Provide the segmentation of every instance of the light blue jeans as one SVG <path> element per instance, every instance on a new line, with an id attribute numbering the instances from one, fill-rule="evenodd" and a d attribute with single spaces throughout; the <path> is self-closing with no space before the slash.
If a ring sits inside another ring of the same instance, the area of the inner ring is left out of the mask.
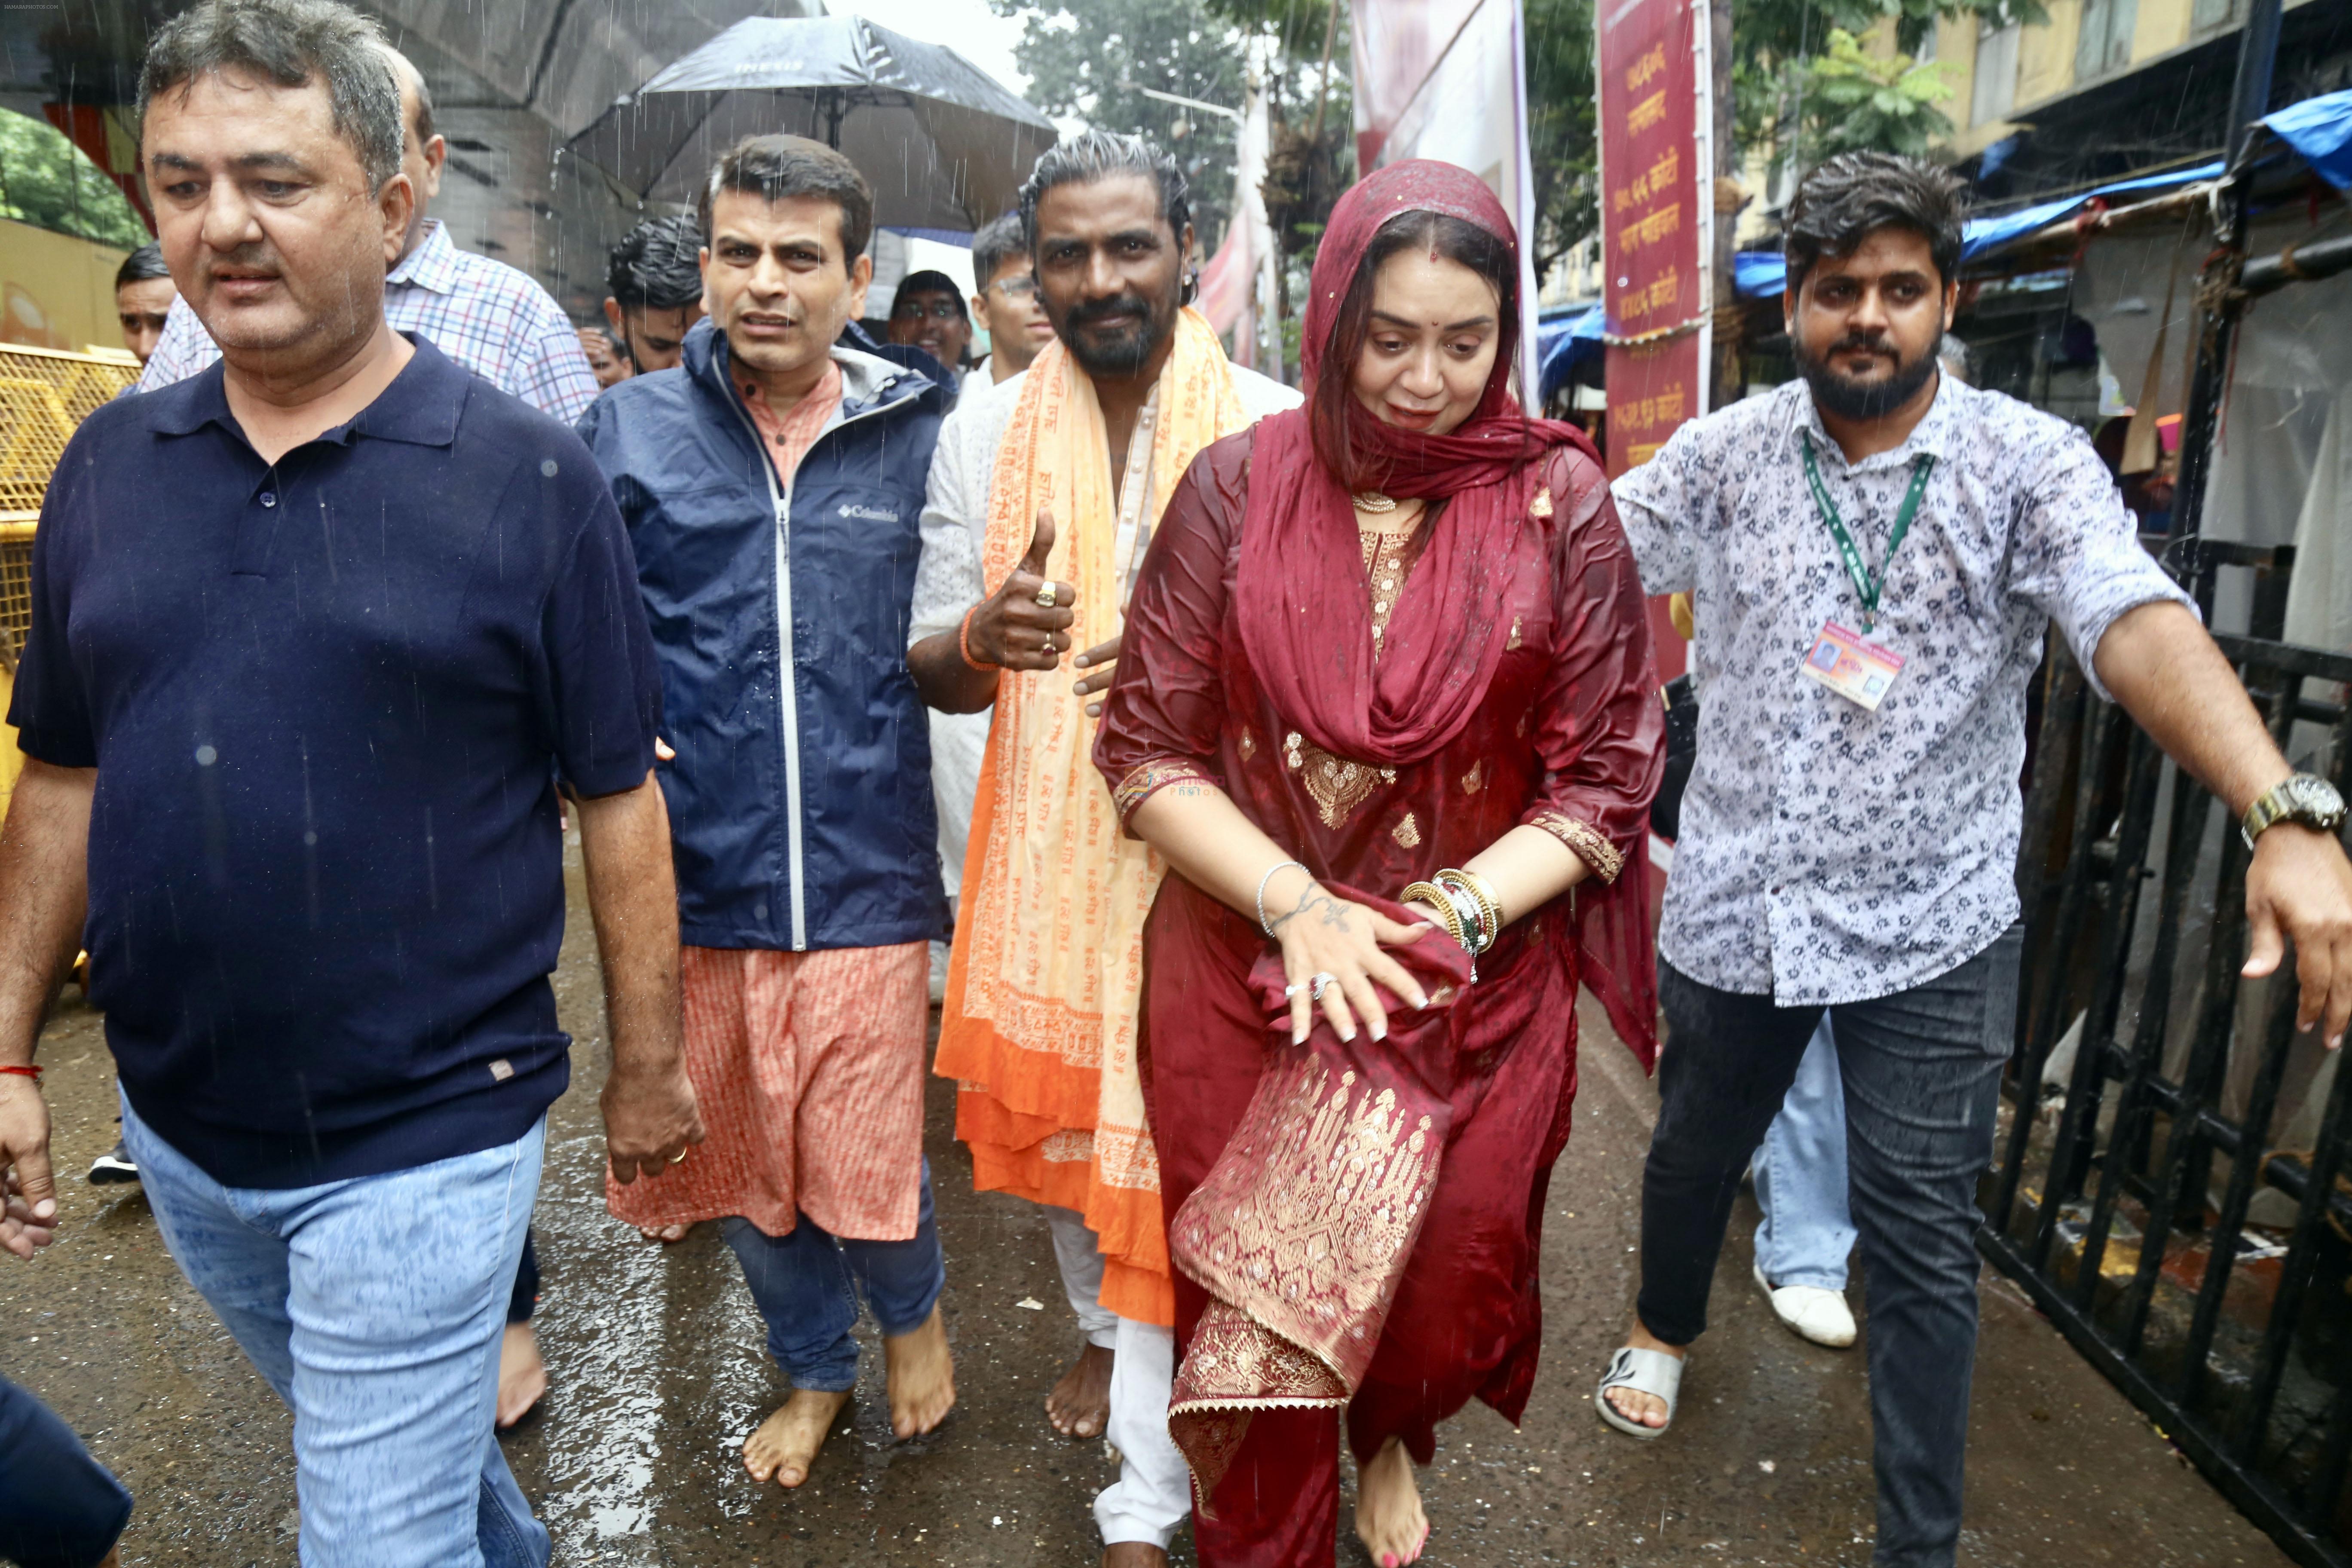
<path id="1" fill-rule="evenodd" d="M 303 1568 L 546 1568 L 551 1545 L 509 1472 L 494 1434 L 499 1352 L 510 1293 L 541 1175 L 545 1122 L 512 1144 L 380 1175 L 288 1190 L 230 1188 L 218 1184 L 142 1122 L 125 1100 L 122 1131 L 168 1248 L 185 1275 L 293 1414 Z"/>
<path id="2" fill-rule="evenodd" d="M 1755 1195 L 1763 1215 L 1754 1239 L 1756 1260 L 1772 1287 L 1806 1286 L 1843 1291 L 1848 1283 L 1848 1260 L 1858 1235 L 1850 1214 L 1844 1097 L 1830 1014 L 1825 1011 L 1806 1048 L 1795 1079 L 1753 1161 Z"/>

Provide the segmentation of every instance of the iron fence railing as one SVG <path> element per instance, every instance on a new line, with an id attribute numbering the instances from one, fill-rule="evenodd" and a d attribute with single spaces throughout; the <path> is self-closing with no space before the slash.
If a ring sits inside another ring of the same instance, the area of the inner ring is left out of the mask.
<path id="1" fill-rule="evenodd" d="M 2295 1028 L 2292 953 L 2274 982 L 2241 984 L 2248 931 L 2242 894 L 2249 855 L 2225 807 L 2179 771 L 2118 709 L 2089 700 L 2083 673 L 2054 637 L 2029 793 L 2018 880 L 2031 926 L 2005 1131 L 1988 1190 L 1982 1250 L 2247 1513 L 2299 1562 L 2315 1568 L 2352 1568 L 2352 1186 L 2345 1163 L 2352 1128 L 2352 1068 L 2313 1065 L 2319 1049 Z M 2252 574 L 2248 635 L 2217 635 L 2283 749 L 2319 755 L 2336 786 L 2352 795 L 2351 658 L 2280 641 L 2293 552 L 2184 539 L 2172 543 L 2167 563 L 2211 616 L 2224 574 Z M 2307 1148 L 2280 1148 L 2283 1094 L 2306 1100 L 2288 1111 L 2311 1134 Z"/>

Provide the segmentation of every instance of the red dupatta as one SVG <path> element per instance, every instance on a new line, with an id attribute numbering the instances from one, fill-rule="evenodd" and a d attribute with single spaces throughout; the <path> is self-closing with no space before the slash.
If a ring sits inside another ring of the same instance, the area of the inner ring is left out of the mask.
<path id="1" fill-rule="evenodd" d="M 1387 766 L 1419 762 L 1458 736 L 1489 688 L 1510 634 L 1501 587 L 1549 450 L 1567 445 L 1601 463 L 1591 439 L 1570 424 L 1527 417 L 1507 386 L 1519 321 L 1514 301 L 1503 302 L 1496 359 L 1478 407 L 1460 427 L 1439 436 L 1383 424 L 1350 396 L 1348 439 L 1388 495 L 1444 502 L 1386 629 L 1381 658 L 1373 659 L 1370 611 L 1360 579 L 1330 565 L 1357 557 L 1359 529 L 1349 490 L 1317 447 L 1306 410 L 1264 418 L 1255 432 L 1236 588 L 1237 618 L 1254 672 L 1276 709 L 1318 747 L 1339 757 Z M 1301 336 L 1301 369 L 1311 401 L 1338 325 L 1338 312 L 1381 226 L 1400 215 L 1425 211 L 1465 220 L 1517 248 L 1516 230 L 1498 199 L 1479 178 L 1453 164 L 1416 159 L 1380 169 L 1341 196 L 1318 252 Z M 1654 1058 L 1656 1004 L 1646 855 L 1636 850 L 1613 885 L 1590 880 L 1578 889 L 1580 972 L 1620 1036 L 1647 1067 Z"/>

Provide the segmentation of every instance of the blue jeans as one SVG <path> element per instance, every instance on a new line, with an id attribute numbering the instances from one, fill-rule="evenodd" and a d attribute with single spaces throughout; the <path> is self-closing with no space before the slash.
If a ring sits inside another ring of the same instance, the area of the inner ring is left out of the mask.
<path id="1" fill-rule="evenodd" d="M 0 1379 L 0 1560 L 26 1568 L 91 1568 L 107 1558 L 132 1512 L 132 1499 L 110 1473 L 90 1457 L 74 1432 L 31 1393 Z"/>
<path id="2" fill-rule="evenodd" d="M 2013 1042 L 2023 929 L 2019 924 L 1950 972 L 1894 994 L 1831 1007 L 1847 1119 L 1851 1199 L 1864 1265 L 1878 1526 L 1873 1561 L 1880 1568 L 1953 1568 L 1960 1523 L 1967 1425 L 1978 1322 L 1977 1183 L 1992 1161 L 2000 1080 Z M 1743 1167 L 1782 1106 L 1824 1010 L 1818 1006 L 1777 1007 L 1769 996 L 1719 992 L 1661 962 L 1658 981 L 1669 1037 L 1659 1064 L 1661 1110 L 1644 1170 L 1640 1321 L 1665 1343 L 1688 1346 L 1704 1332 L 1710 1287 Z"/>
<path id="3" fill-rule="evenodd" d="M 724 1218 L 721 1230 L 743 1268 L 747 1283 L 768 1328 L 768 1347 L 798 1390 L 845 1392 L 855 1386 L 859 1352 L 852 1331 L 859 1315 L 861 1291 L 884 1336 L 896 1337 L 920 1328 L 929 1318 L 945 1282 L 943 1254 L 936 1228 L 928 1158 L 924 1159 L 917 1231 L 910 1240 L 886 1241 L 835 1238 L 803 1213 L 787 1237 L 769 1237 L 740 1215 Z"/>
<path id="4" fill-rule="evenodd" d="M 545 1123 L 509 1145 L 387 1173 L 289 1190 L 232 1189 L 217 1183 L 145 1126 L 125 1100 L 122 1131 L 172 1257 L 293 1414 L 300 1519 L 299 1560 L 305 1568 L 546 1568 L 551 1545 L 509 1471 L 493 1433 L 499 1340 L 541 1168 Z"/>
<path id="5" fill-rule="evenodd" d="M 1754 1236 L 1756 1264 L 1773 1287 L 1807 1286 L 1843 1292 L 1848 1282 L 1848 1262 L 1856 1237 L 1849 1205 L 1846 1122 L 1843 1092 L 1831 1019 L 1826 1011 L 1805 1050 L 1795 1080 L 1753 1162 L 1755 1195 L 1763 1215 Z"/>

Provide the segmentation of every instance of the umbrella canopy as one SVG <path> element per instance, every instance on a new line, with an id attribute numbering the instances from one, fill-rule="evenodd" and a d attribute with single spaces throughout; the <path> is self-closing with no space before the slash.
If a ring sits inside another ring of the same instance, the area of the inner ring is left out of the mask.
<path id="1" fill-rule="evenodd" d="M 1056 140 L 1055 127 L 1044 115 L 947 47 L 915 41 L 856 16 L 751 19 L 739 22 L 621 99 L 570 145 L 643 197 L 690 204 L 716 155 L 746 135 L 785 132 L 828 142 L 852 160 L 877 191 L 877 224 L 895 229 L 968 234 L 1009 207 L 1037 156 Z"/>

